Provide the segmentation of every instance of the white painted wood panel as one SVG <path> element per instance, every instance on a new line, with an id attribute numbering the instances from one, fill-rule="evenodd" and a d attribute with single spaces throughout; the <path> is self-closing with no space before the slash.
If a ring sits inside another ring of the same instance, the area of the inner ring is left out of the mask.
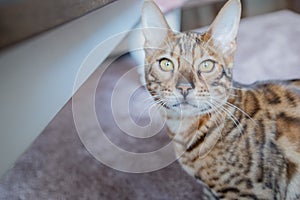
<path id="1" fill-rule="evenodd" d="M 0 52 L 0 178 L 4 173 L 26 149 L 41 132 L 55 115 L 73 95 L 73 86 L 80 66 L 84 59 L 94 47 L 111 36 L 130 29 L 135 25 L 140 16 L 142 0 L 119 0 L 87 15 L 58 28 L 45 33 L 4 51 Z M 93 62 L 100 64 L 110 53 L 123 37 L 118 37 L 114 40 L 110 40 L 110 43 L 100 50 L 98 55 Z M 96 68 L 97 65 L 87 68 L 79 86 L 85 81 Z"/>

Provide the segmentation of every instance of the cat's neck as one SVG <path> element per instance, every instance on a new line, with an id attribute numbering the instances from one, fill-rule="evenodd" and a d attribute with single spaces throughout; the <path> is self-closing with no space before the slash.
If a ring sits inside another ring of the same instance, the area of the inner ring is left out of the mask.
<path id="1" fill-rule="evenodd" d="M 189 151 L 197 146 L 202 145 L 203 155 L 218 142 L 220 138 L 225 139 L 223 138 L 227 136 L 222 132 L 223 128 L 228 121 L 232 121 L 228 118 L 233 115 L 235 108 L 231 106 L 225 105 L 220 109 L 216 109 L 212 112 L 206 114 L 194 116 L 182 116 L 170 115 L 166 117 L 166 124 L 168 128 L 168 133 L 171 139 L 173 139 L 175 143 L 177 143 L 181 145 L 184 151 Z M 236 104 L 236 98 L 234 95 L 226 101 L 231 105 Z"/>

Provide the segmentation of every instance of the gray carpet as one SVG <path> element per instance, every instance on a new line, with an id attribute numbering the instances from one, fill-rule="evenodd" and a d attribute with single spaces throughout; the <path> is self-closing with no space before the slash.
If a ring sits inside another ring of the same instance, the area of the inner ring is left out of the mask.
<path id="1" fill-rule="evenodd" d="M 72 101 L 70 101 L 58 114 L 31 146 L 21 157 L 10 171 L 5 175 L 0 184 L 0 199 L 185 199 L 189 196 L 201 196 L 201 187 L 181 169 L 177 162 L 163 169 L 153 172 L 141 174 L 136 174 L 121 172 L 104 165 L 93 157 L 91 155 L 82 144 L 77 133 L 72 114 Z M 110 102 L 112 89 L 118 79 L 125 73 L 135 66 L 134 61 L 128 56 L 124 56 L 111 64 L 101 79 L 97 88 L 96 97 L 96 105 L 99 121 L 102 125 L 105 132 L 112 142 L 124 149 L 137 152 L 147 152 L 159 148 L 168 142 L 168 138 L 166 134 L 160 133 L 153 138 L 145 139 L 135 139 L 123 133 L 114 122 L 112 113 L 110 110 Z M 84 94 L 87 90 L 88 82 L 80 89 Z M 137 123 L 147 122 L 147 116 L 143 116 Z M 101 69 L 93 75 L 89 81 L 97 77 Z M 136 74 L 136 80 L 128 80 L 128 85 L 131 82 L 138 82 L 138 75 Z M 147 93 L 142 88 L 140 92 Z"/>
<path id="2" fill-rule="evenodd" d="M 0 199 L 107 199 L 201 199 L 201 186 L 197 184 L 195 180 L 187 175 L 176 162 L 156 171 L 145 173 L 127 173 L 116 170 L 101 163 L 90 154 L 80 140 L 75 125 L 72 110 L 72 102 L 71 99 L 24 154 L 18 160 L 15 165 L 0 181 Z M 242 21 L 239 37 L 239 41 L 234 74 L 235 79 L 244 83 L 249 83 L 257 80 L 276 79 L 300 78 L 300 42 L 298 38 L 300 34 L 300 16 L 287 11 L 282 11 L 263 16 L 246 19 Z M 110 141 L 123 149 L 137 153 L 153 151 L 161 148 L 170 142 L 163 130 L 154 136 L 146 139 L 140 139 L 126 135 L 116 123 L 111 107 L 112 92 L 120 79 L 125 76 L 124 81 L 121 87 L 125 95 L 129 86 L 138 84 L 138 75 L 135 70 L 135 62 L 127 54 L 112 63 L 106 71 L 98 83 L 97 80 L 105 67 L 100 67 L 80 90 L 83 95 L 74 102 L 80 102 L 84 106 L 90 103 L 83 97 L 88 96 L 91 92 L 95 93 L 95 106 L 97 119 Z M 145 126 L 150 121 L 145 103 L 141 100 L 147 97 L 147 92 L 142 88 L 138 88 L 129 102 L 124 102 L 124 96 L 118 96 L 119 106 L 128 108 L 134 121 L 141 126 Z M 84 116 L 87 126 L 82 129 L 80 138 L 86 137 L 90 143 L 95 149 L 100 151 L 106 145 L 93 139 L 95 130 L 88 126 L 91 120 L 88 116 Z M 123 124 L 128 124 L 128 117 L 122 113 L 115 113 L 123 117 Z M 91 83 L 97 83 L 96 91 L 93 90 Z M 110 149 L 106 149 L 104 153 L 110 156 Z M 119 160 L 125 163 L 125 159 L 115 157 Z M 133 72 L 126 76 L 125 75 L 133 68 Z M 86 114 L 82 109 L 82 115 Z M 109 158 L 114 159 L 113 155 Z"/>

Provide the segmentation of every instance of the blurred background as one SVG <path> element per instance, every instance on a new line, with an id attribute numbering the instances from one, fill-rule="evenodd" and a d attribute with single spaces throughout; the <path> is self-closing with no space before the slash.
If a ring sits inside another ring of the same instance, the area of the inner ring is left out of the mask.
<path id="1" fill-rule="evenodd" d="M 227 0 L 189 0 L 183 5 L 182 12 L 182 17 L 181 30 L 189 30 L 204 26 L 210 24 L 216 14 L 222 6 Z M 300 0 L 241 0 L 243 9 L 242 17 L 249 17 L 263 14 L 284 9 L 289 9 L 295 12 L 300 12 Z"/>
<path id="2" fill-rule="evenodd" d="M 51 29 L 83 16 L 106 5 L 117 0 L 89 0 L 85 1 L 79 0 L 48 0 L 44 1 L 34 0 L 0 0 L 0 48 L 2 48 L 31 37 L 40 33 Z M 198 28 L 209 24 L 212 20 L 218 11 L 227 0 L 177 0 L 173 1 L 165 0 L 155 0 L 161 8 L 166 14 L 179 10 L 181 15 L 181 30 L 184 31 Z M 300 12 L 300 0 L 241 0 L 243 5 L 243 17 L 248 17 L 284 9 L 289 9 L 296 12 Z"/>

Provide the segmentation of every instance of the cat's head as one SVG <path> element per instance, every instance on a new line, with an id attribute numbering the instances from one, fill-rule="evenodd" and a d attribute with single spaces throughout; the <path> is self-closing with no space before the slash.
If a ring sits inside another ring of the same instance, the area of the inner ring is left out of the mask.
<path id="1" fill-rule="evenodd" d="M 236 40 L 241 12 L 241 5 L 240 0 L 229 0 L 222 9 L 207 31 L 201 34 L 192 32 L 182 33 L 172 31 L 169 27 L 162 13 L 152 0 L 146 0 L 144 4 L 142 18 L 143 32 L 145 40 L 145 76 L 148 89 L 158 103 L 164 106 L 169 113 L 188 115 L 199 115 L 214 111 L 213 107 L 225 103 L 228 98 L 230 90 L 232 86 L 232 74 L 233 58 L 236 47 Z"/>

